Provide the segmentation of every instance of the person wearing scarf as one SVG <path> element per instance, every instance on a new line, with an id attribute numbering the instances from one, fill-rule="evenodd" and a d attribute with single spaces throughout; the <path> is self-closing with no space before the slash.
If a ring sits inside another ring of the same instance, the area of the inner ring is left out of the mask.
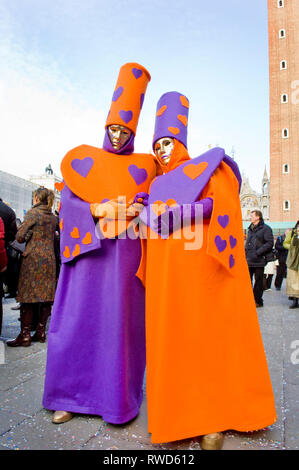
<path id="1" fill-rule="evenodd" d="M 103 149 L 82 145 L 71 150 L 63 159 L 61 169 L 64 180 L 58 188 L 61 192 L 60 224 L 62 265 L 53 310 L 48 339 L 48 350 L 43 404 L 45 408 L 56 411 L 52 420 L 55 424 L 65 422 L 72 418 L 73 413 L 100 415 L 105 421 L 115 424 L 125 423 L 137 416 L 143 397 L 142 386 L 145 367 L 145 320 L 144 289 L 141 282 L 135 275 L 140 261 L 141 249 L 140 239 L 127 236 L 126 230 L 132 217 L 128 202 L 139 191 L 147 191 L 150 183 L 156 173 L 156 166 L 152 155 L 134 153 L 134 142 L 138 120 L 150 75 L 144 67 L 135 63 L 128 63 L 121 67 L 106 125 Z"/>
<path id="2" fill-rule="evenodd" d="M 163 95 L 158 102 L 153 147 L 163 174 L 154 179 L 150 187 L 149 195 L 139 194 L 135 200 L 145 205 L 140 217 L 147 226 L 147 239 L 143 241 L 143 254 L 138 274 L 146 288 L 146 331 L 148 428 L 153 444 L 203 436 L 201 446 L 205 449 L 220 449 L 223 441 L 222 431 L 232 429 L 243 432 L 261 429 L 274 423 L 276 419 L 274 400 L 245 254 L 239 193 L 241 178 L 237 164 L 220 148 L 215 148 L 192 160 L 187 152 L 187 132 L 189 101 L 182 93 L 170 92 Z M 191 241 L 188 223 L 195 240 Z"/>
<path id="3" fill-rule="evenodd" d="M 284 248 L 288 249 L 289 251 L 286 263 L 287 265 L 287 295 L 292 298 L 292 304 L 289 309 L 294 309 L 299 307 L 298 303 L 299 293 L 299 220 L 298 220 L 293 230 L 288 233 L 283 244 Z"/>

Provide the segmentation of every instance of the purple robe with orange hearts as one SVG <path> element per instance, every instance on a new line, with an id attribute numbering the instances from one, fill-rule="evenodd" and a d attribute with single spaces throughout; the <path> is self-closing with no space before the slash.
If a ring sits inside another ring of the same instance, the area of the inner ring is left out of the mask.
<path id="1" fill-rule="evenodd" d="M 95 196 L 99 198 L 97 202 L 119 196 L 131 197 L 141 189 L 146 191 L 156 171 L 153 159 L 150 155 L 141 157 L 137 154 L 117 155 L 107 152 L 87 146 L 81 146 L 74 154 L 68 155 L 67 169 L 61 165 L 65 183 L 61 195 L 61 207 L 60 216 L 62 265 L 54 303 L 48 338 L 48 349 L 43 406 L 51 410 L 62 410 L 76 413 L 100 415 L 105 421 L 116 424 L 124 423 L 137 416 L 143 397 L 142 385 L 145 367 L 145 321 L 144 288 L 136 275 L 140 260 L 141 248 L 139 239 L 120 237 L 107 239 L 98 231 L 90 210 L 90 204 Z M 91 177 L 98 184 L 91 188 Z M 105 165 L 105 172 L 100 172 L 101 165 Z M 106 181 L 110 177 L 110 186 Z"/>

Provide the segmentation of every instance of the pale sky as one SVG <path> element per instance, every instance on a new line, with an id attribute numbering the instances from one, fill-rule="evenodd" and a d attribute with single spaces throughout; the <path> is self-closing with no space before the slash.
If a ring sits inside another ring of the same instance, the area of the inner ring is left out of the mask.
<path id="1" fill-rule="evenodd" d="M 108 112 L 119 69 L 125 62 L 138 62 L 148 69 L 152 77 L 148 88 L 135 142 L 135 151 L 149 152 L 151 146 L 156 105 L 161 94 L 175 90 L 184 94 L 190 99 L 189 130 L 188 144 L 190 156 L 195 157 L 207 150 L 209 144 L 222 146 L 229 155 L 234 146 L 236 161 L 249 178 L 251 185 L 259 192 L 265 165 L 269 168 L 269 116 L 267 0 L 208 0 L 114 0 L 0 0 L 0 169 L 25 178 L 32 174 L 40 174 L 50 162 L 56 174 L 60 174 L 60 161 L 68 150 L 82 143 L 100 147 L 103 141 L 105 120 Z"/>

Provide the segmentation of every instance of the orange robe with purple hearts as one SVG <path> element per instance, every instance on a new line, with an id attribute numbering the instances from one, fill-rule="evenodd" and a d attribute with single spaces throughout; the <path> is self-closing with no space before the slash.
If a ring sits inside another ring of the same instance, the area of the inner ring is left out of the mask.
<path id="1" fill-rule="evenodd" d="M 269 374 L 245 255 L 238 181 L 229 165 L 222 161 L 212 175 L 197 200 L 209 197 L 213 199 L 213 210 L 211 218 L 202 221 L 203 243 L 199 250 L 186 250 L 183 231 L 179 240 L 175 231 L 168 239 L 151 239 L 152 229 L 148 228 L 147 240 L 138 274 L 146 287 L 146 338 L 147 372 L 148 429 L 152 436 L 152 443 L 168 442 L 231 429 L 244 432 L 257 430 L 275 423 L 276 417 L 273 392 Z M 184 162 L 184 173 L 190 177 L 190 185 L 196 182 L 196 172 L 201 163 L 204 172 L 203 161 L 196 167 L 191 161 Z M 176 163 L 180 156 L 174 151 L 168 170 L 179 171 Z M 177 201 L 174 188 L 169 188 L 167 197 Z M 157 180 L 162 182 L 168 175 L 162 175 L 152 182 L 151 192 Z"/>

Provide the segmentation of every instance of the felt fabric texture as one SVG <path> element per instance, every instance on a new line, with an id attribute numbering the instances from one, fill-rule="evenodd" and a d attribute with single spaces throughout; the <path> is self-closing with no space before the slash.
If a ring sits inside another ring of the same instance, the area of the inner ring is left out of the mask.
<path id="1" fill-rule="evenodd" d="M 149 154 L 139 154 L 137 153 L 126 155 L 121 154 L 86 145 L 82 145 L 73 149 L 66 154 L 61 164 L 61 171 L 66 185 L 70 188 L 72 192 L 85 201 L 91 203 L 100 203 L 104 200 L 108 200 L 120 196 L 125 196 L 129 199 L 133 199 L 137 192 L 143 191 L 147 191 L 151 181 L 156 174 L 156 167 L 153 156 Z M 107 175 L 113 175 L 113 178 L 107 178 Z"/>
<path id="2" fill-rule="evenodd" d="M 76 413 L 100 415 L 107 422 L 117 424 L 125 423 L 137 416 L 142 400 L 142 387 L 145 365 L 144 288 L 135 275 L 140 259 L 140 240 L 110 240 L 104 239 L 102 243 L 101 249 L 92 251 L 83 255 L 69 263 L 62 265 L 48 335 L 48 350 L 43 407 L 52 410 L 63 410 Z"/>
<path id="3" fill-rule="evenodd" d="M 157 104 L 154 136 L 153 139 L 153 150 L 156 141 L 164 137 L 168 137 L 175 138 L 183 144 L 187 149 L 187 130 L 189 107 L 189 100 L 182 94 L 174 91 L 172 92 L 168 92 L 162 95 Z"/>
<path id="4" fill-rule="evenodd" d="M 151 78 L 149 72 L 141 65 L 137 63 L 127 63 L 121 67 L 115 89 L 113 95 L 110 109 L 106 123 L 106 127 L 112 124 L 116 124 L 124 126 L 131 130 L 135 136 L 140 113 L 143 105 L 145 93 L 149 82 Z"/>
<path id="5" fill-rule="evenodd" d="M 64 159 L 61 166 L 64 182 L 58 187 L 62 192 L 60 217 L 62 264 L 49 328 L 47 360 L 43 406 L 51 410 L 62 410 L 76 413 L 100 415 L 107 422 L 117 424 L 128 422 L 138 414 L 143 396 L 142 386 L 145 367 L 145 300 L 144 288 L 136 275 L 141 255 L 141 244 L 139 239 L 117 237 L 112 239 L 106 237 L 91 216 L 90 203 L 100 203 L 119 196 L 126 196 L 127 200 L 132 199 L 138 191 L 148 192 L 149 185 L 156 172 L 156 165 L 152 156 L 145 154 L 131 154 L 134 144 L 134 134 L 120 152 L 108 144 L 106 132 L 103 150 L 84 145 L 70 151 Z M 125 72 L 132 74 L 135 89 L 131 83 L 121 96 L 118 90 L 114 95 L 111 116 L 115 115 L 118 119 L 106 123 L 127 125 L 134 133 L 149 76 L 146 71 L 137 64 L 131 64 L 131 68 L 124 67 Z M 130 123 L 120 121 L 117 112 L 123 110 L 127 111 L 128 102 L 134 114 Z"/>
<path id="6" fill-rule="evenodd" d="M 196 163 L 207 162 L 206 171 L 213 160 L 217 162 L 206 180 L 201 177 L 201 172 L 184 174 L 195 178 L 184 179 L 183 171 L 188 162 L 155 179 L 150 188 L 150 197 L 155 201 L 157 197 L 164 202 L 173 199 L 180 203 L 209 198 L 213 199 L 213 211 L 210 219 L 204 219 L 202 225 L 203 242 L 201 248 L 196 250 L 185 250 L 186 240 L 182 231 L 179 239 L 176 231 L 165 240 L 156 235 L 150 227 L 138 274 L 146 287 L 146 337 L 147 371 L 148 427 L 153 443 L 168 442 L 231 429 L 244 432 L 261 429 L 274 423 L 276 419 L 274 398 L 264 350 L 245 255 L 241 211 L 239 200 L 239 182 L 231 167 L 224 160 L 224 153 L 215 148 L 211 155 L 205 155 Z M 164 186 L 163 191 L 158 190 L 158 186 Z"/>

